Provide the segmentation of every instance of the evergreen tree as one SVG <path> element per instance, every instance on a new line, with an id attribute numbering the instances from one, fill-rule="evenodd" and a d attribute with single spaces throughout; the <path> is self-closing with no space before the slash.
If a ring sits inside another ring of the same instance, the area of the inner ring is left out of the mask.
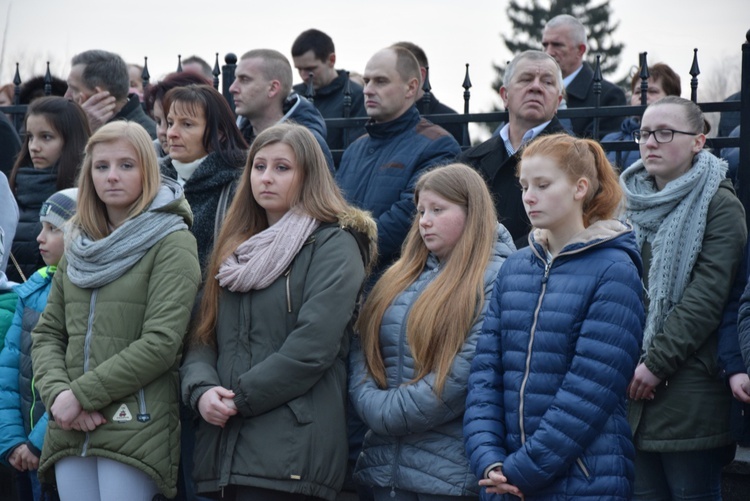
<path id="1" fill-rule="evenodd" d="M 542 31 L 547 21 L 560 14 L 568 14 L 577 18 L 586 27 L 588 38 L 588 48 L 584 58 L 595 67 L 596 55 L 600 55 L 601 70 L 603 75 L 614 73 L 619 65 L 623 44 L 614 41 L 613 34 L 620 23 L 610 23 L 611 8 L 609 0 L 604 0 L 600 5 L 590 5 L 593 0 L 510 0 L 507 10 L 507 15 L 513 26 L 512 34 L 501 38 L 512 55 L 530 49 L 542 50 Z M 505 65 L 494 65 L 498 75 L 492 86 L 497 92 L 501 86 Z"/>

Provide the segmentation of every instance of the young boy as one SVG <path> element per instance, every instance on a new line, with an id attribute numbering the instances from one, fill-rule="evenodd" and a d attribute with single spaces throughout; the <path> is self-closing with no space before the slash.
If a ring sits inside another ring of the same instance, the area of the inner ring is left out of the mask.
<path id="1" fill-rule="evenodd" d="M 31 357 L 31 334 L 46 304 L 55 270 L 64 253 L 64 242 L 63 225 L 75 214 L 77 189 L 73 188 L 55 193 L 43 204 L 40 213 L 42 229 L 37 238 L 41 254 L 47 266 L 37 271 L 25 282 L 13 288 L 19 296 L 13 321 L 7 333 L 0 357 L 0 461 L 13 467 L 19 472 L 19 481 L 23 482 L 23 472 L 27 472 L 33 492 L 33 499 L 40 499 L 41 489 L 36 474 L 48 418 L 46 411 L 34 387 Z M 19 484 L 19 491 L 25 491 Z"/>

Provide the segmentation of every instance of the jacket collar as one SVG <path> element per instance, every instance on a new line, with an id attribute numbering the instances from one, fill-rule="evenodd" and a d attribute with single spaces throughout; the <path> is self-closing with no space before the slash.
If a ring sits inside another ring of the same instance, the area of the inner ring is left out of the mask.
<path id="1" fill-rule="evenodd" d="M 380 123 L 376 123 L 371 119 L 364 125 L 369 135 L 374 138 L 388 139 L 399 135 L 410 129 L 414 128 L 419 122 L 420 116 L 416 106 L 412 106 L 404 113 L 395 119 L 388 122 Z"/>

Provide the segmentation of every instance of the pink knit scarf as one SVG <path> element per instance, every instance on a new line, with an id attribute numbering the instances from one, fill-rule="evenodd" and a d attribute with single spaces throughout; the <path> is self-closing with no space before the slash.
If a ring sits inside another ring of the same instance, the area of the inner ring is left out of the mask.
<path id="1" fill-rule="evenodd" d="M 319 221 L 307 215 L 290 210 L 275 224 L 245 241 L 222 263 L 216 276 L 221 287 L 227 288 L 233 292 L 245 292 L 266 288 L 278 278 L 288 267 L 308 238 L 319 225 Z"/>

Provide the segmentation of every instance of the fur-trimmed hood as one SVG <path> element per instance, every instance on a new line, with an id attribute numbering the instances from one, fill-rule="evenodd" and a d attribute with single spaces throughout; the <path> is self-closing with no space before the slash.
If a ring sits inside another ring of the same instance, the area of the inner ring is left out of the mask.
<path id="1" fill-rule="evenodd" d="M 349 231 L 355 238 L 358 244 L 367 275 L 369 275 L 377 260 L 378 255 L 377 250 L 377 224 L 369 212 L 349 206 L 349 209 L 338 216 L 338 226 L 343 229 Z"/>

